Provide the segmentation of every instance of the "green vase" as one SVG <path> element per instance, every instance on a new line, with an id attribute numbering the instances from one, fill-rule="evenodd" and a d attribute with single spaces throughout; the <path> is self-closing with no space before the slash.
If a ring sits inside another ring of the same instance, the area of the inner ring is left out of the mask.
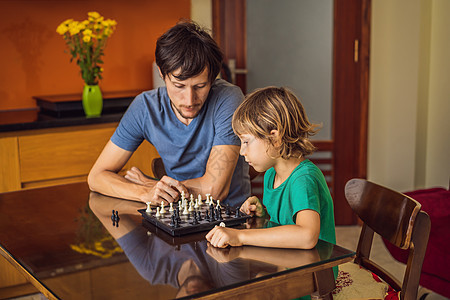
<path id="1" fill-rule="evenodd" d="M 86 117 L 98 117 L 101 115 L 103 104 L 103 100 L 101 91 L 98 85 L 88 85 L 86 84 L 83 91 L 82 100 L 83 107 Z"/>

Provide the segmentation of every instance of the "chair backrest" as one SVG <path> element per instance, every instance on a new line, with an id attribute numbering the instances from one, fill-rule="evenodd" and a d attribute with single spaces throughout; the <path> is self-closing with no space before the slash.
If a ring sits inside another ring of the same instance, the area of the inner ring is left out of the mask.
<path id="1" fill-rule="evenodd" d="M 401 291 L 400 299 L 416 299 L 422 265 L 427 246 L 431 223 L 428 215 L 421 210 L 421 204 L 415 200 L 403 194 L 363 179 L 352 179 L 347 182 L 345 189 L 346 198 L 350 206 L 363 223 L 355 260 L 356 263 L 378 275 L 397 291 Z M 402 284 L 395 277 L 380 266 L 370 260 L 370 253 L 374 231 L 378 234 L 396 246 L 400 248 L 409 250 L 408 262 Z"/>
<path id="2" fill-rule="evenodd" d="M 166 172 L 163 161 L 162 161 L 161 157 L 157 157 L 152 160 L 151 165 L 152 171 L 155 177 L 155 178 L 160 179 L 167 174 L 166 173 Z"/>

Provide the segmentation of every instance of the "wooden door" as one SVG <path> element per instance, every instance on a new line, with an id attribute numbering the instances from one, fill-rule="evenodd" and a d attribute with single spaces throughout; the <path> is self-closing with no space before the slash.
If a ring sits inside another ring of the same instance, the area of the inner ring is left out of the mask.
<path id="1" fill-rule="evenodd" d="M 333 68 L 333 140 L 329 142 L 333 150 L 332 187 L 334 201 L 336 225 L 347 225 L 356 224 L 357 220 L 346 200 L 344 194 L 345 183 L 352 178 L 366 178 L 367 158 L 367 125 L 369 57 L 370 29 L 370 6 L 371 0 L 334 0 Z M 240 0 L 213 0 L 213 35 L 225 54 L 225 59 L 236 58 L 236 69 L 246 69 L 246 1 Z M 246 93 L 246 74 L 236 74 L 236 83 Z"/>

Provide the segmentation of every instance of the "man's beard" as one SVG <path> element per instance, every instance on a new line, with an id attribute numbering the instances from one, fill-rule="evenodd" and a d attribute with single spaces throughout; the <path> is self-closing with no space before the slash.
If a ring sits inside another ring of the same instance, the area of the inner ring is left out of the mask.
<path id="1" fill-rule="evenodd" d="M 185 116 L 182 111 L 175 106 L 171 100 L 171 104 L 172 108 L 176 110 L 180 116 L 186 119 L 195 119 L 193 118 L 197 117 L 201 110 L 201 108 L 196 112 L 194 116 Z M 193 106 L 196 107 L 198 107 L 198 105 Z"/>

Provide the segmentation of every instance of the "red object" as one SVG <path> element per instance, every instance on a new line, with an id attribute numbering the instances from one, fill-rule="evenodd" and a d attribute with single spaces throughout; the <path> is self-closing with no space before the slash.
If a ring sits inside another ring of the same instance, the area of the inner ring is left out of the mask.
<path id="1" fill-rule="evenodd" d="M 423 263 L 420 281 L 420 285 L 446 297 L 450 297 L 450 199 L 450 191 L 443 188 L 433 188 L 429 189 L 419 190 L 403 193 L 421 203 L 423 211 L 427 212 L 431 220 L 431 229 L 427 249 Z M 395 259 L 406 264 L 408 255 L 407 251 L 398 248 L 394 246 L 388 241 L 383 239 L 388 250 Z"/>

